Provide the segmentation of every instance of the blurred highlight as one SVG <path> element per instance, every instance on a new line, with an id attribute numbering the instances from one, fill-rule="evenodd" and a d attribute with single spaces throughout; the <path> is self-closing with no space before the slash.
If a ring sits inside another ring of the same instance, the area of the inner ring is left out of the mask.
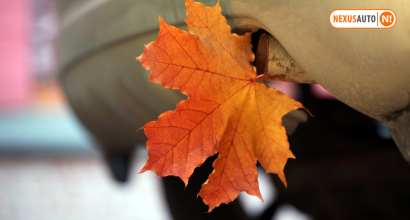
<path id="1" fill-rule="evenodd" d="M 3 0 L 0 3 L 0 88 L 0 108 L 5 109 L 20 109 L 29 101 L 33 83 L 32 72 L 30 61 L 30 49 L 29 44 L 30 36 L 29 25 L 31 20 L 30 13 L 30 8 L 29 1 L 21 0 L 15 0 L 11 1 Z"/>

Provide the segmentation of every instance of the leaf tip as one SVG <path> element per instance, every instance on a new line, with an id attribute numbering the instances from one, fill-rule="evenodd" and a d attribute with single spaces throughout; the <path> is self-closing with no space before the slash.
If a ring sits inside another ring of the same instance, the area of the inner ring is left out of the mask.
<path id="1" fill-rule="evenodd" d="M 263 198 L 260 192 L 259 187 L 255 193 L 251 193 L 247 191 L 246 190 L 247 194 L 258 197 L 262 202 L 264 202 Z"/>
<path id="2" fill-rule="evenodd" d="M 289 150 L 288 158 L 292 159 L 296 159 L 295 155 L 293 154 L 294 153 Z"/>
<path id="3" fill-rule="evenodd" d="M 283 184 L 284 184 L 285 188 L 287 188 L 287 182 L 285 177 L 283 171 L 279 173 L 278 174 L 278 175 Z"/>
<path id="4" fill-rule="evenodd" d="M 134 134 L 135 134 L 140 130 L 145 128 L 145 124 L 144 126 L 136 130 Z"/>
<path id="5" fill-rule="evenodd" d="M 136 56 L 136 60 L 141 62 L 141 57 L 143 55 L 141 55 L 137 57 Z"/>
<path id="6" fill-rule="evenodd" d="M 148 170 L 145 165 L 137 174 L 139 174 L 143 173 Z"/>
<path id="7" fill-rule="evenodd" d="M 264 201 L 260 192 L 259 193 L 257 196 L 263 203 Z"/>
<path id="8" fill-rule="evenodd" d="M 206 213 L 211 213 L 212 211 L 215 207 L 216 206 L 209 206 L 208 212 Z"/>
<path id="9" fill-rule="evenodd" d="M 183 178 L 185 179 L 180 178 L 183 180 L 183 181 L 185 185 L 185 190 L 188 184 L 188 179 Z"/>
<path id="10" fill-rule="evenodd" d="M 317 117 L 313 115 L 307 108 L 303 106 L 303 109 L 312 117 Z"/>

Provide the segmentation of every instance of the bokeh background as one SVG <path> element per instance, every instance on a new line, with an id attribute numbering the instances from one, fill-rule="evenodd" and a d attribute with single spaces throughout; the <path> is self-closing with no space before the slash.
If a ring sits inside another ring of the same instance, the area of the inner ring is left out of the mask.
<path id="1" fill-rule="evenodd" d="M 189 193 L 191 188 L 184 189 L 181 180 L 173 190 L 173 183 L 161 182 L 152 171 L 137 175 L 147 158 L 144 144 L 136 145 L 129 168 L 127 181 L 120 181 L 112 175 L 113 165 L 108 163 L 98 141 L 79 121 L 60 84 L 59 50 L 65 50 L 58 43 L 62 22 L 61 7 L 73 5 L 75 1 L 33 0 L 0 0 L 0 220 L 51 219 L 141 219 L 153 220 L 184 219 L 175 217 L 177 212 L 171 208 L 179 203 L 171 202 L 171 191 L 181 194 Z M 366 216 L 376 219 L 392 215 L 399 219 L 408 218 L 409 192 L 408 186 L 410 170 L 399 153 L 383 123 L 369 118 L 344 105 L 318 85 L 311 86 L 288 83 L 269 82 L 269 85 L 303 102 L 315 116 L 302 125 L 290 138 L 291 150 L 294 145 L 295 155 L 302 160 L 300 165 L 290 160 L 288 182 L 291 189 L 287 191 L 277 182 L 276 177 L 264 174 L 264 170 L 259 167 L 259 177 L 264 203 L 244 193 L 240 194 L 239 203 L 249 219 L 295 220 L 320 219 L 350 219 L 346 216 Z M 110 1 L 94 0 L 87 6 L 102 5 Z M 78 13 L 83 13 L 88 9 L 80 7 Z M 201 203 L 200 199 L 192 200 Z M 380 211 L 370 211 L 374 208 Z"/>
<path id="2" fill-rule="evenodd" d="M 144 175 L 136 175 L 137 170 L 141 168 L 144 163 L 146 153 L 140 153 L 133 164 L 129 184 L 119 184 L 110 176 L 94 140 L 79 122 L 73 113 L 58 82 L 55 46 L 59 28 L 59 18 L 56 2 L 51 0 L 0 0 L 0 7 L 0 190 L 0 219 L 5 220 L 22 219 L 172 219 L 162 198 L 162 189 L 155 175 L 148 173 Z"/>

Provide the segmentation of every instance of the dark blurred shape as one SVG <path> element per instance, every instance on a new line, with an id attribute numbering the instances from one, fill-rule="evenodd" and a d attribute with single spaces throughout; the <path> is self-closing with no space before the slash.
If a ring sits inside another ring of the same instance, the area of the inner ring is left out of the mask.
<path id="1" fill-rule="evenodd" d="M 289 137 L 290 147 L 297 159 L 289 161 L 285 168 L 285 173 L 288 183 L 287 190 L 277 177 L 272 175 L 279 192 L 278 200 L 266 211 L 265 215 L 270 216 L 281 204 L 289 203 L 312 216 L 315 220 L 331 219 L 410 219 L 410 168 L 396 147 L 393 139 L 386 139 L 378 135 L 378 126 L 373 119 L 336 100 L 324 100 L 318 99 L 311 95 L 309 85 L 302 85 L 304 97 L 302 102 L 315 116 L 306 123 L 300 125 L 294 134 Z"/>
<path id="2" fill-rule="evenodd" d="M 123 152 L 125 153 L 115 153 L 107 155 L 106 157 L 110 170 L 111 171 L 113 176 L 117 181 L 121 183 L 125 183 L 127 181 L 133 154 L 128 152 Z"/>
<path id="3" fill-rule="evenodd" d="M 223 204 L 219 207 L 215 209 L 210 213 L 207 213 L 208 207 L 203 203 L 201 198 L 198 195 L 203 183 L 208 179 L 208 176 L 213 170 L 212 164 L 218 155 L 208 158 L 202 166 L 196 169 L 192 176 L 190 177 L 188 186 L 184 189 L 184 183 L 178 177 L 169 177 L 161 178 L 165 187 L 165 192 L 168 204 L 173 217 L 176 220 L 205 220 L 209 219 L 216 220 L 224 220 L 228 219 L 243 220 L 249 219 L 244 212 L 238 200 L 237 199 L 227 205 Z"/>

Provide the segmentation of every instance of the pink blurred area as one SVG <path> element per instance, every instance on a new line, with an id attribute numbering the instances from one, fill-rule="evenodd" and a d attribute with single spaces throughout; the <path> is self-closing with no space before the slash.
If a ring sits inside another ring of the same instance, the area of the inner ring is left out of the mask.
<path id="1" fill-rule="evenodd" d="M 299 85 L 296 83 L 287 82 L 271 81 L 266 81 L 266 82 L 268 86 L 276 89 L 289 96 L 296 100 L 300 100 L 302 97 L 302 96 Z"/>
<path id="2" fill-rule="evenodd" d="M 29 102 L 31 92 L 33 85 L 33 81 L 32 70 L 30 60 L 30 22 L 31 18 L 30 13 L 30 1 L 26 0 L 0 0 L 0 84 L 0 109 L 7 109 L 14 110 L 22 108 Z"/>
<path id="3" fill-rule="evenodd" d="M 300 85 L 297 83 L 288 82 L 272 81 L 266 81 L 267 85 L 278 90 L 287 95 L 295 99 L 300 101 L 303 97 L 302 90 L 301 92 Z M 339 100 L 335 97 L 320 85 L 318 84 L 311 84 L 310 88 L 310 92 L 317 98 L 320 99 Z"/>
<path id="4" fill-rule="evenodd" d="M 322 99 L 339 100 L 335 97 L 320 85 L 318 84 L 313 84 L 311 87 L 311 91 L 317 98 Z"/>

